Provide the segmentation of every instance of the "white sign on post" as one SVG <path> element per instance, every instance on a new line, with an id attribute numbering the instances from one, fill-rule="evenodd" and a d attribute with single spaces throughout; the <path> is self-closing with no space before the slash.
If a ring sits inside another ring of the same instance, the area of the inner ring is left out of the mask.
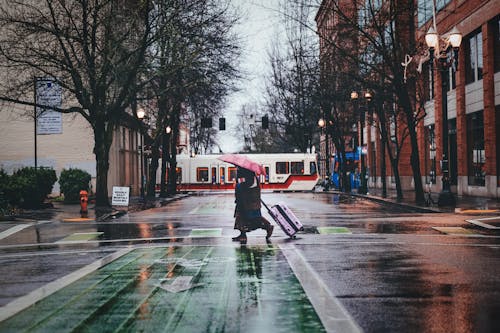
<path id="1" fill-rule="evenodd" d="M 60 108 L 62 103 L 62 89 L 60 85 L 56 83 L 54 79 L 48 78 L 38 78 L 36 81 L 36 103 L 39 105 L 46 106 L 46 108 L 38 106 L 36 107 L 37 119 L 37 134 L 62 134 L 62 114 L 51 109 L 52 108 Z"/>
<path id="2" fill-rule="evenodd" d="M 129 204 L 129 194 L 130 188 L 128 187 L 118 187 L 114 186 L 113 188 L 112 201 L 112 205 L 115 206 L 128 206 Z"/>

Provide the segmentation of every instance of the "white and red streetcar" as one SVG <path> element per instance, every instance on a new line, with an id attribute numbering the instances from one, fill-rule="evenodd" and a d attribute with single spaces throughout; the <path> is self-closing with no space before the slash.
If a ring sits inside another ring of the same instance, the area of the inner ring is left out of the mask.
<path id="1" fill-rule="evenodd" d="M 252 160 L 264 166 L 267 174 L 259 176 L 263 190 L 284 191 L 311 191 L 317 183 L 318 177 L 316 159 L 316 154 L 294 153 L 277 153 L 275 154 L 243 154 Z M 217 158 L 221 155 L 212 154 L 210 155 L 198 155 L 193 157 L 186 155 L 177 155 L 177 187 L 179 191 L 213 191 L 234 190 L 236 179 L 236 167 L 229 163 L 223 162 Z"/>

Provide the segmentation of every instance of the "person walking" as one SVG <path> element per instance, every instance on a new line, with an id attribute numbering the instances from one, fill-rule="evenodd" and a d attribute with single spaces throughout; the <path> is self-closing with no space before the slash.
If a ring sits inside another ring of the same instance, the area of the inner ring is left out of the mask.
<path id="1" fill-rule="evenodd" d="M 240 235 L 231 239 L 234 241 L 239 241 L 246 244 L 247 238 L 246 233 L 261 228 L 266 230 L 266 240 L 269 240 L 273 232 L 274 228 L 267 219 L 262 216 L 261 211 L 261 197 L 260 182 L 253 171 L 239 167 L 237 169 L 237 183 L 235 189 L 235 222 L 234 229 L 239 230 Z"/>

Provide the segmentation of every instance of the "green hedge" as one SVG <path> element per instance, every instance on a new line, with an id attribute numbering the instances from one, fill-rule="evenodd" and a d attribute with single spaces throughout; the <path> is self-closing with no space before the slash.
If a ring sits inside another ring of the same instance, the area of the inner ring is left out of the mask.
<path id="1" fill-rule="evenodd" d="M 91 178 L 91 175 L 85 171 L 78 169 L 63 169 L 60 176 L 59 181 L 61 191 L 64 195 L 64 203 L 72 203 L 79 202 L 79 192 L 82 190 L 89 191 L 89 186 Z"/>
<path id="2" fill-rule="evenodd" d="M 0 173 L 0 204 L 4 210 L 9 205 L 24 208 L 40 208 L 48 195 L 52 192 L 52 188 L 57 179 L 55 171 L 51 168 L 42 168 L 26 167 L 16 171 L 12 176 L 7 175 L 3 170 Z"/>

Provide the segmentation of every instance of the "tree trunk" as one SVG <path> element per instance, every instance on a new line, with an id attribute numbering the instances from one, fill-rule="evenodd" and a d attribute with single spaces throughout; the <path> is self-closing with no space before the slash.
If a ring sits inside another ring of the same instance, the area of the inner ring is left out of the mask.
<path id="1" fill-rule="evenodd" d="M 378 113 L 379 125 L 379 129 L 381 137 L 381 147 L 380 151 L 381 155 L 381 170 L 382 192 L 382 197 L 387 198 L 387 178 L 386 171 L 387 167 L 386 162 L 386 150 L 389 145 L 388 141 L 388 136 L 386 120 L 384 111 L 382 105 L 379 105 L 380 112 Z M 392 155 L 391 158 L 392 161 Z"/>
<path id="2" fill-rule="evenodd" d="M 95 147 L 96 165 L 96 207 L 110 207 L 108 192 L 108 188 L 107 184 L 108 182 L 109 160 L 109 150 L 104 147 L 97 147 L 99 146 L 103 146 L 96 143 Z"/>
<path id="3" fill-rule="evenodd" d="M 400 177 L 399 170 L 399 160 L 396 158 L 391 158 L 391 164 L 393 171 L 395 179 L 397 196 L 397 201 L 400 202 L 403 200 L 403 195 Z"/>
<path id="4" fill-rule="evenodd" d="M 149 178 L 147 186 L 147 197 L 152 198 L 156 197 L 156 174 L 158 169 L 159 163 L 159 149 L 156 145 L 152 145 L 151 148 L 151 162 L 149 170 Z"/>
<path id="5" fill-rule="evenodd" d="M 109 208 L 110 206 L 108 191 L 108 182 L 109 160 L 109 152 L 111 144 L 112 144 L 113 126 L 105 127 L 104 122 L 99 122 L 94 127 L 94 153 L 96 157 L 96 207 Z"/>
<path id="6" fill-rule="evenodd" d="M 170 149 L 168 140 L 170 135 L 166 133 L 162 133 L 162 157 L 161 170 L 160 193 L 160 197 L 164 198 L 168 196 L 167 183 L 166 179 L 167 171 L 167 162 L 170 158 Z"/>
<path id="7" fill-rule="evenodd" d="M 380 151 L 381 157 L 380 155 L 381 161 L 381 172 L 382 192 L 382 197 L 385 198 L 387 197 L 387 188 L 386 169 L 386 148 L 385 146 L 386 144 L 383 140 L 381 143 Z"/>
<path id="8" fill-rule="evenodd" d="M 414 183 L 415 196 L 415 200 L 417 205 L 424 205 L 425 203 L 424 191 L 422 181 L 420 166 L 419 154 L 418 141 L 416 130 L 417 124 L 416 124 L 412 106 L 410 102 L 410 98 L 407 93 L 402 92 L 400 95 L 400 98 L 404 108 L 407 122 L 411 146 L 411 155 L 410 160 L 412 171 Z"/>
<path id="9" fill-rule="evenodd" d="M 167 192 L 170 196 L 177 193 L 177 164 L 176 160 L 177 150 L 177 141 L 179 134 L 180 115 L 181 105 L 180 103 L 177 103 L 172 114 L 171 121 L 172 129 L 170 141 L 170 171 L 168 175 L 168 179 Z"/>

